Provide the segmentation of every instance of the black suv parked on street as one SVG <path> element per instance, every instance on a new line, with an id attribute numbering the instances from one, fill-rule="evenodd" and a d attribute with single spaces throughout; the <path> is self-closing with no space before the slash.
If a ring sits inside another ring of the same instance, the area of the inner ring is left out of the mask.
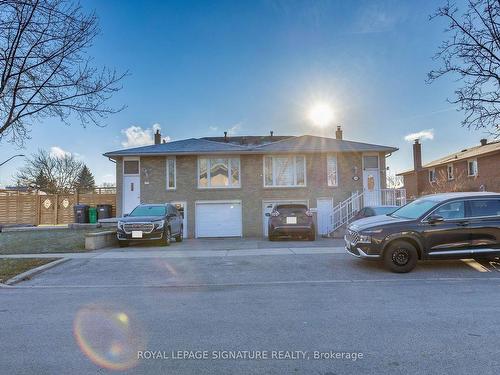
<path id="1" fill-rule="evenodd" d="M 500 193 L 468 193 L 448 193 L 425 196 L 410 203 L 387 215 L 365 218 L 352 223 L 348 228 L 345 236 L 346 250 L 355 257 L 383 260 L 386 266 L 394 272 L 409 272 L 415 267 L 418 259 L 454 259 L 492 257 L 500 255 Z"/>

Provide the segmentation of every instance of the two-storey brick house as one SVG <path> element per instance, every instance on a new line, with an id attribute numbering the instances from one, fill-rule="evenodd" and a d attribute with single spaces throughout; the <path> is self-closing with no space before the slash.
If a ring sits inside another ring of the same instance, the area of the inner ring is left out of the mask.
<path id="1" fill-rule="evenodd" d="M 349 197 L 352 192 L 369 188 L 374 191 L 385 187 L 385 158 L 398 149 L 391 147 L 342 140 L 342 132 L 338 128 L 336 139 L 306 135 L 302 136 L 262 136 L 193 138 L 160 144 L 160 135 L 156 133 L 154 145 L 109 152 L 104 155 L 116 161 L 117 215 L 128 213 L 139 203 L 151 203 L 172 202 L 183 212 L 185 237 L 267 236 L 267 215 L 274 204 L 280 202 L 292 202 L 303 203 L 317 213 L 316 217 L 318 233 L 325 234 L 330 213 L 335 204 Z"/>
<path id="2" fill-rule="evenodd" d="M 397 174 L 403 177 L 408 199 L 427 194 L 457 191 L 489 191 L 496 192 L 500 191 L 500 141 L 489 142 L 483 138 L 477 146 L 466 148 L 425 164 L 422 164 L 422 145 L 417 139 L 413 145 L 413 151 L 414 169 Z"/>

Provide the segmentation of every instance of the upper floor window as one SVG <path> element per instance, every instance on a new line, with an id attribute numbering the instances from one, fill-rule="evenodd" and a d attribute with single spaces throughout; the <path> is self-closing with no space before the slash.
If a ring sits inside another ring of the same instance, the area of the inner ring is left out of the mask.
<path id="1" fill-rule="evenodd" d="M 124 160 L 123 163 L 123 174 L 128 175 L 138 175 L 139 173 L 139 160 Z"/>
<path id="2" fill-rule="evenodd" d="M 471 159 L 473 160 L 468 160 L 467 164 L 468 166 L 468 176 L 477 176 L 478 174 L 478 168 L 477 159 Z"/>
<path id="3" fill-rule="evenodd" d="M 305 156 L 301 155 L 295 156 L 264 156 L 264 187 L 291 187 L 306 186 L 306 165 Z"/>
<path id="4" fill-rule="evenodd" d="M 336 155 L 332 154 L 328 154 L 330 155 L 327 155 L 327 182 L 328 186 L 338 186 L 338 182 L 337 163 L 337 159 Z"/>
<path id="5" fill-rule="evenodd" d="M 240 158 L 198 158 L 198 187 L 203 188 L 236 188 L 241 186 L 240 181 Z"/>
<path id="6" fill-rule="evenodd" d="M 454 178 L 454 171 L 453 164 L 448 164 L 447 167 L 447 176 L 448 180 L 453 180 Z"/>
<path id="7" fill-rule="evenodd" d="M 168 159 L 167 157 L 166 170 L 166 182 L 167 190 L 175 190 L 176 188 L 176 161 L 175 157 L 169 157 Z"/>
<path id="8" fill-rule="evenodd" d="M 436 180 L 436 173 L 434 167 L 433 169 L 429 169 L 429 182 L 435 182 Z"/>

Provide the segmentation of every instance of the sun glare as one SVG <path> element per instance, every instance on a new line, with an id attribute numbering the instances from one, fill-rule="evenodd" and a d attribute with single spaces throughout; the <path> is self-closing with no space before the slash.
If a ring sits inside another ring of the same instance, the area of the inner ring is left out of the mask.
<path id="1" fill-rule="evenodd" d="M 334 118 L 334 114 L 331 106 L 326 103 L 317 103 L 312 106 L 309 112 L 308 117 L 311 122 L 315 125 L 319 127 L 326 127 L 332 122 Z"/>

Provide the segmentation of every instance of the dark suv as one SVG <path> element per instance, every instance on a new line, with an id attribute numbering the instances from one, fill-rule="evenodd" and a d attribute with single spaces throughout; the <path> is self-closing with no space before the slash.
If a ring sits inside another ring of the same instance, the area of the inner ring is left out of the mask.
<path id="1" fill-rule="evenodd" d="M 312 212 L 309 211 L 306 205 L 300 204 L 278 204 L 273 209 L 271 213 L 266 215 L 270 216 L 268 224 L 268 232 L 269 240 L 272 241 L 279 237 L 285 236 L 290 237 L 307 237 L 310 241 L 315 241 L 315 229 Z"/>
<path id="2" fill-rule="evenodd" d="M 180 243 L 183 239 L 183 224 L 182 216 L 172 204 L 141 204 L 134 209 L 131 213 L 119 219 L 117 227 L 117 236 L 120 247 L 128 246 L 130 241 L 159 240 L 166 246 L 170 245 L 172 236 Z"/>
<path id="3" fill-rule="evenodd" d="M 425 196 L 412 202 L 385 216 L 377 216 L 361 219 L 349 225 L 345 237 L 347 251 L 354 256 L 367 259 L 379 259 L 384 261 L 386 267 L 395 272 L 408 272 L 415 267 L 418 259 L 451 259 L 492 257 L 500 255 L 500 194 L 483 192 L 485 193 L 450 193 Z"/>

